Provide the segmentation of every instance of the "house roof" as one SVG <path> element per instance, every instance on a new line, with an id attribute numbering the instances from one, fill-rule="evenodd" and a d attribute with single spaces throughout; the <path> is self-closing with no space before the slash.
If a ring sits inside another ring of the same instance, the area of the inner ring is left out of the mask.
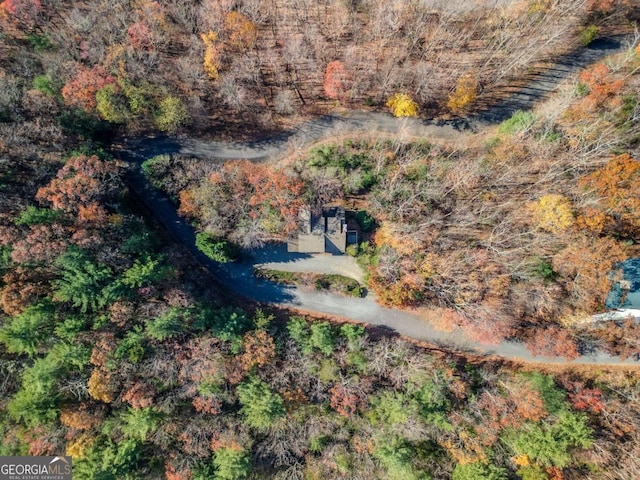
<path id="1" fill-rule="evenodd" d="M 325 252 L 334 253 L 344 253 L 346 245 L 345 213 L 343 207 L 333 207 L 323 209 L 321 215 L 313 214 L 309 209 L 301 209 L 299 215 L 299 232 L 296 238 L 289 239 L 288 247 L 288 251 L 292 252 L 309 253 L 321 253 Z"/>

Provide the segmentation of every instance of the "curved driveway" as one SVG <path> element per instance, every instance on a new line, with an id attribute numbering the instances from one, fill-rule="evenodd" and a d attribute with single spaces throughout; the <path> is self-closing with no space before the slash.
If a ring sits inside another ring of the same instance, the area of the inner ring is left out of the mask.
<path id="1" fill-rule="evenodd" d="M 510 117 L 515 110 L 531 108 L 533 104 L 553 91 L 561 81 L 571 74 L 604 56 L 622 50 L 626 37 L 596 41 L 591 47 L 564 57 L 552 68 L 541 73 L 526 86 L 514 92 L 503 102 L 466 120 L 455 120 L 440 122 L 415 119 L 396 119 L 382 113 L 352 112 L 342 115 L 326 115 L 302 124 L 293 130 L 269 139 L 245 143 L 207 141 L 190 138 L 159 137 L 127 140 L 113 148 L 133 165 L 129 173 L 129 183 L 132 190 L 176 239 L 181 243 L 226 286 L 235 292 L 255 301 L 295 308 L 305 311 L 327 314 L 387 328 L 402 335 L 448 348 L 530 362 L 567 363 L 563 358 L 534 357 L 520 342 L 504 341 L 494 346 L 475 343 L 458 330 L 448 333 L 436 330 L 423 318 L 410 312 L 382 307 L 369 298 L 355 299 L 327 293 L 309 292 L 282 286 L 256 279 L 252 273 L 252 262 L 222 265 L 212 261 L 199 252 L 195 245 L 195 230 L 178 215 L 175 207 L 163 193 L 150 186 L 141 171 L 140 165 L 145 159 L 158 154 L 176 153 L 216 161 L 235 159 L 265 160 L 275 158 L 292 148 L 299 148 L 322 138 L 351 131 L 381 132 L 412 136 L 451 140 L 470 131 L 479 130 Z M 624 361 L 601 352 L 593 352 L 575 360 L 570 364 L 583 364 L 640 365 L 640 361 L 628 359 Z"/>

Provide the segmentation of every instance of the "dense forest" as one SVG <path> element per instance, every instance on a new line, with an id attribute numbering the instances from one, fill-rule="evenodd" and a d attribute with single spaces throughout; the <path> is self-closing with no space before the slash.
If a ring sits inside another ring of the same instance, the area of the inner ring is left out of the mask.
<path id="1" fill-rule="evenodd" d="M 636 371 L 620 367 L 547 369 L 443 351 L 359 324 L 339 322 L 249 302 L 229 292 L 160 227 L 127 188 L 127 164 L 109 152 L 112 139 L 158 132 L 256 136 L 319 113 L 348 108 L 390 109 L 394 115 L 463 115 L 491 104 L 526 71 L 604 35 L 631 31 L 639 13 L 634 0 L 433 1 L 331 0 L 84 1 L 6 0 L 0 2 L 0 455 L 72 455 L 76 479 L 302 479 L 355 478 L 493 480 L 628 479 L 640 477 L 640 388 Z M 521 337 L 535 353 L 572 356 L 596 346 L 623 357 L 638 356 L 637 325 L 611 322 L 593 329 L 575 321 L 601 309 L 612 280 L 607 274 L 618 261 L 636 254 L 640 223 L 639 115 L 640 50 L 637 46 L 586 70 L 533 112 L 521 112 L 491 131 L 450 142 L 360 136 L 322 144 L 276 163 L 229 162 L 221 165 L 183 158 L 159 157 L 146 163 L 146 173 L 205 234 L 247 249 L 292 232 L 300 206 L 339 202 L 366 211 L 372 239 L 350 251 L 367 270 L 369 286 L 386 305 L 417 308 L 442 328 L 462 327 L 482 342 Z"/>
<path id="2" fill-rule="evenodd" d="M 638 428 L 637 377 L 630 372 L 588 376 L 569 371 L 556 376 L 432 351 L 354 324 L 334 324 L 291 314 L 229 305 L 229 296 L 160 232 L 150 229 L 130 205 L 118 162 L 100 152 L 86 152 L 68 157 L 56 175 L 39 187 L 32 198 L 42 206 L 28 205 L 3 230 L 3 322 L 0 331 L 2 346 L 2 454 L 52 454 L 64 452 L 74 457 L 74 476 L 84 479 L 147 478 L 189 479 L 296 478 L 403 478 L 506 479 L 515 474 L 524 479 L 593 478 L 627 478 L 637 473 Z M 23 186 L 18 178 L 13 178 L 12 186 Z"/>

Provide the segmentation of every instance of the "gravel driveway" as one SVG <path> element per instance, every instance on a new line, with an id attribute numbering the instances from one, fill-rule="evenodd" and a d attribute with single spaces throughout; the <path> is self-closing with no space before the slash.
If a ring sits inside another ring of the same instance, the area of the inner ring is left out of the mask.
<path id="1" fill-rule="evenodd" d="M 283 243 L 274 243 L 249 252 L 256 267 L 275 270 L 291 272 L 331 274 L 336 274 L 355 279 L 362 284 L 364 284 L 364 273 L 354 258 L 348 255 L 316 254 L 309 254 L 291 253 L 287 252 L 287 246 Z"/>

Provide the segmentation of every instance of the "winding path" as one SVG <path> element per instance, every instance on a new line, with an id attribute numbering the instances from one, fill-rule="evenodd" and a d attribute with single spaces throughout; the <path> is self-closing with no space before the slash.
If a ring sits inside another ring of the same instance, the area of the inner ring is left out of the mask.
<path id="1" fill-rule="evenodd" d="M 503 102 L 464 121 L 458 120 L 439 122 L 415 119 L 397 119 L 381 113 L 361 112 L 323 116 L 302 124 L 292 130 L 266 140 L 244 143 L 206 141 L 190 138 L 159 137 L 125 140 L 113 148 L 122 158 L 130 162 L 129 183 L 133 192 L 153 213 L 166 229 L 226 286 L 235 292 L 255 301 L 295 308 L 303 311 L 327 314 L 383 327 L 409 337 L 455 350 L 498 356 L 518 361 L 564 364 L 568 362 L 562 358 L 534 357 L 520 342 L 504 341 L 494 347 L 475 343 L 458 330 L 448 333 L 437 330 L 423 318 L 410 312 L 382 307 L 369 298 L 355 299 L 327 293 L 309 292 L 282 286 L 257 279 L 252 275 L 252 262 L 222 265 L 208 259 L 195 246 L 195 233 L 193 228 L 178 215 L 175 207 L 164 194 L 150 186 L 139 167 L 145 159 L 160 154 L 181 154 L 214 161 L 241 159 L 260 161 L 276 158 L 292 148 L 300 148 L 323 138 L 352 131 L 382 132 L 403 135 L 452 140 L 471 131 L 477 131 L 510 117 L 515 110 L 531 108 L 535 103 L 555 90 L 560 82 L 578 70 L 605 56 L 622 50 L 629 37 L 615 37 L 594 42 L 590 47 L 560 59 L 554 67 L 534 76 L 528 84 L 514 92 Z M 640 360 L 622 360 L 602 352 L 592 352 L 569 363 L 579 365 L 640 365 Z"/>

